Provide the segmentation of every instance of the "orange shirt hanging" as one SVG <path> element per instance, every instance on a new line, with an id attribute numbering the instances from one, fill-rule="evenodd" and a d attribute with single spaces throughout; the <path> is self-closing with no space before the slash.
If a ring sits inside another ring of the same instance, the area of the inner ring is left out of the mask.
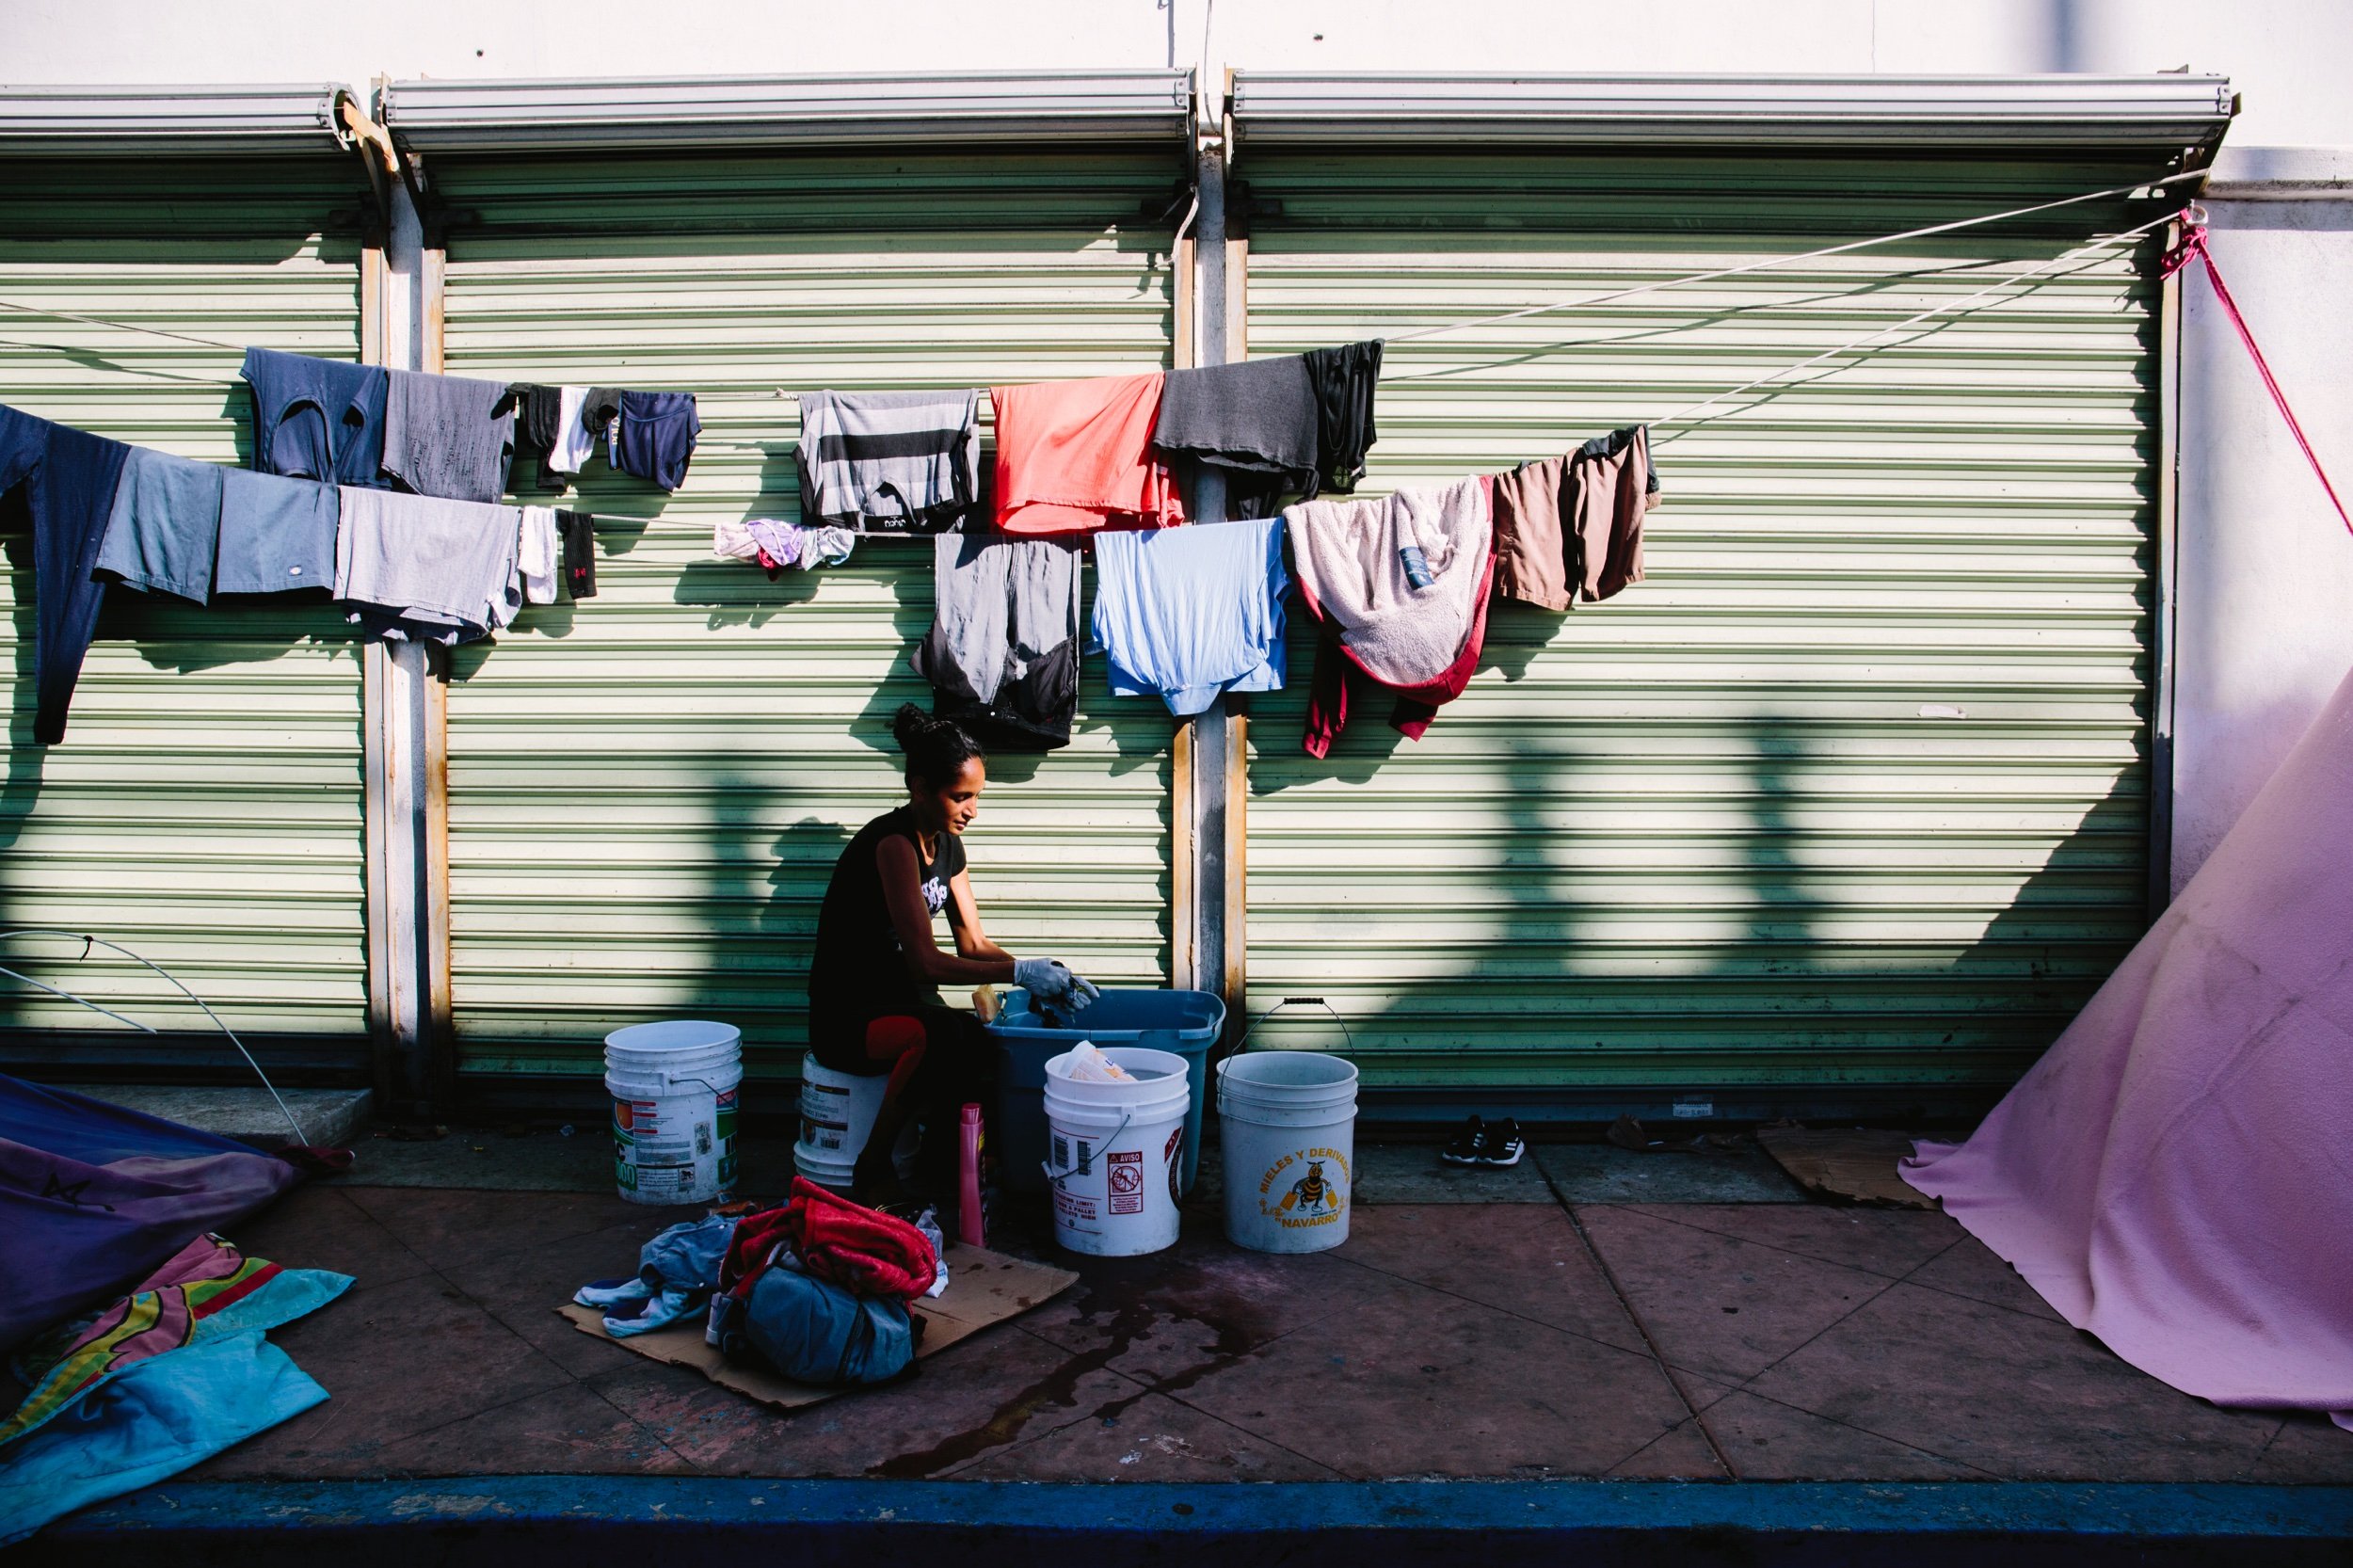
<path id="1" fill-rule="evenodd" d="M 1065 534 L 1101 529 L 1172 526 L 1185 521 L 1170 471 L 1154 457 L 1150 444 L 1164 377 L 1159 373 L 1139 376 L 995 387 L 989 391 L 995 412 L 995 519 L 998 528 L 1018 535 Z"/>

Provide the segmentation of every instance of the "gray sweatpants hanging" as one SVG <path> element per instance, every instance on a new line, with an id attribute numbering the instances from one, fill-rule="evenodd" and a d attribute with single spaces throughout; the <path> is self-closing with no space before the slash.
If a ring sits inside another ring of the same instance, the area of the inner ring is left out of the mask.
<path id="1" fill-rule="evenodd" d="M 1074 542 L 1056 538 L 1008 538 L 977 534 L 942 534 L 936 540 L 936 616 L 933 628 L 910 660 L 935 689 L 935 714 L 957 722 L 986 747 L 1016 751 L 1045 751 L 1066 745 L 1077 701 L 1080 664 L 1078 550 Z"/>

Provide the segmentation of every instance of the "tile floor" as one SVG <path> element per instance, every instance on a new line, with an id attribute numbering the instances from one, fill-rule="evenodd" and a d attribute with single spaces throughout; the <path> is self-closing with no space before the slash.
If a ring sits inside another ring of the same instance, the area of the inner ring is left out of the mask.
<path id="1" fill-rule="evenodd" d="M 917 1381 L 782 1415 L 574 1330 L 552 1311 L 582 1280 L 625 1272 L 662 1215 L 593 1192 L 330 1184 L 302 1190 L 234 1238 L 261 1256 L 355 1274 L 348 1297 L 272 1336 L 333 1395 L 328 1403 L 210 1462 L 190 1479 L 376 1477 L 549 1472 L 1184 1481 L 1419 1478 L 1968 1479 L 2353 1482 L 2353 1437 L 2317 1418 L 2219 1410 L 2142 1376 L 2057 1319 L 2012 1272 L 1943 1215 L 1816 1207 L 1744 1169 L 1698 1188 L 1739 1202 L 1622 1202 L 1664 1182 L 1579 1151 L 1543 1151 L 1549 1188 L 1515 1181 L 1500 1203 L 1423 1178 L 1423 1149 L 1384 1154 L 1398 1171 L 1385 1202 L 1369 1176 L 1345 1247 L 1297 1258 L 1242 1254 L 1224 1242 L 1215 1208 L 1194 1200 L 1178 1247 L 1150 1259 L 1078 1261 L 1082 1283 L 1048 1305 L 927 1359 Z"/>

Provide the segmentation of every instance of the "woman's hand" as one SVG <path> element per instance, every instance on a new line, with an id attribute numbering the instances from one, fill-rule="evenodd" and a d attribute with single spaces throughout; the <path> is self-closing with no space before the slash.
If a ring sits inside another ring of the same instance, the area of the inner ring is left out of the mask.
<path id="1" fill-rule="evenodd" d="M 1035 1002 L 1059 1004 L 1074 1012 L 1083 1009 L 1100 995 L 1099 988 L 1072 971 L 1059 961 L 1048 959 L 1017 959 L 1015 963 L 1014 982 L 1026 989 Z"/>

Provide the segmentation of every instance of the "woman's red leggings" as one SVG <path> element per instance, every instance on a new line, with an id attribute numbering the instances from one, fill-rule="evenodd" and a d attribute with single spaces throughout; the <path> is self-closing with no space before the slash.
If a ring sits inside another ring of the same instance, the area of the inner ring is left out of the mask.
<path id="1" fill-rule="evenodd" d="M 938 1142 L 952 1151 L 957 1108 L 971 1102 L 986 1103 L 997 1055 L 996 1042 L 974 1014 L 950 1008 L 926 1006 L 868 1018 L 858 1032 L 859 1054 L 853 1058 L 838 1039 L 816 1050 L 821 1062 L 833 1070 L 867 1076 L 886 1067 L 889 1076 L 883 1101 L 888 1111 L 904 1110 L 947 1131 Z"/>

